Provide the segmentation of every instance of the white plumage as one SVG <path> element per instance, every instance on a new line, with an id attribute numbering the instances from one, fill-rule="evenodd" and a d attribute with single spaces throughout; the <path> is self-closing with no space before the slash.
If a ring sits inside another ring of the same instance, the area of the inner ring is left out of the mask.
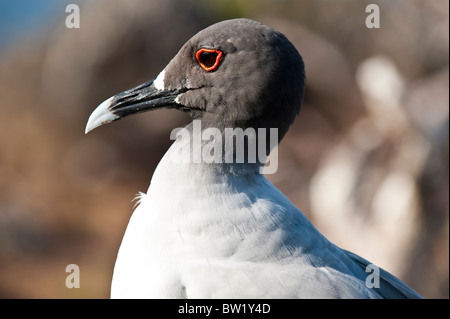
<path id="1" fill-rule="evenodd" d="M 170 148 L 157 167 L 146 195 L 141 195 L 140 203 L 133 214 L 122 242 L 115 267 L 111 294 L 112 298 L 352 298 L 417 297 L 414 292 L 394 277 L 382 271 L 382 280 L 379 288 L 367 288 L 366 281 L 371 272 L 365 273 L 368 262 L 335 246 L 326 239 L 289 200 L 262 175 L 250 167 L 245 175 L 226 174 L 207 164 L 191 164 L 173 163 L 169 157 Z"/>

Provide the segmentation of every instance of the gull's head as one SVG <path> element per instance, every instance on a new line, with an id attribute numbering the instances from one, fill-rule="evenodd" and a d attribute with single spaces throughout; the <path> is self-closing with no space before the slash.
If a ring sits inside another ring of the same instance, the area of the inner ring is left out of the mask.
<path id="1" fill-rule="evenodd" d="M 217 23 L 201 31 L 191 38 L 155 79 L 111 97 L 99 105 L 90 116 L 86 128 L 86 133 L 97 127 L 136 113 L 162 108 L 173 108 L 189 113 L 193 119 L 201 119 L 204 127 L 216 127 L 220 129 L 226 127 L 278 128 L 280 141 L 300 110 L 304 92 L 305 73 L 303 61 L 299 53 L 284 35 L 277 31 L 260 23 L 246 19 L 234 19 Z"/>

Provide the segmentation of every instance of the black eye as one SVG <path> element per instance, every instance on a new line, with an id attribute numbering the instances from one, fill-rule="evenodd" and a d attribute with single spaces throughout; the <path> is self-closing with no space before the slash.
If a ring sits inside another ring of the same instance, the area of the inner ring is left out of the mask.
<path id="1" fill-rule="evenodd" d="M 199 49 L 196 54 L 196 58 L 198 62 L 203 69 L 207 71 L 212 71 L 218 67 L 220 60 L 222 56 L 222 52 L 216 49 Z"/>

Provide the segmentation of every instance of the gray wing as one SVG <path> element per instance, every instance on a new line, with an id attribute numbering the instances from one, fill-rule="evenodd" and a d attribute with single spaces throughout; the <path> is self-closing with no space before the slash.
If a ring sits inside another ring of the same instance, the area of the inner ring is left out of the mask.
<path id="1" fill-rule="evenodd" d="M 380 288 L 374 288 L 376 292 L 386 299 L 422 299 L 422 297 L 412 289 L 393 275 L 381 268 L 379 268 L 380 272 Z M 355 254 L 345 250 L 343 250 L 349 257 L 365 271 L 367 266 L 373 264 L 361 257 Z"/>

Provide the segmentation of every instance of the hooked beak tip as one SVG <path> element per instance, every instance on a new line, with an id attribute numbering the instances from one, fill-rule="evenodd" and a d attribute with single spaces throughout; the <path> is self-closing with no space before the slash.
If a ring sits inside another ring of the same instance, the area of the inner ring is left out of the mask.
<path id="1" fill-rule="evenodd" d="M 101 103 L 93 112 L 90 116 L 87 123 L 85 131 L 85 134 L 100 126 L 111 122 L 118 119 L 119 117 L 110 111 L 109 107 L 110 107 L 112 103 L 113 97 L 110 97 L 110 98 Z"/>

